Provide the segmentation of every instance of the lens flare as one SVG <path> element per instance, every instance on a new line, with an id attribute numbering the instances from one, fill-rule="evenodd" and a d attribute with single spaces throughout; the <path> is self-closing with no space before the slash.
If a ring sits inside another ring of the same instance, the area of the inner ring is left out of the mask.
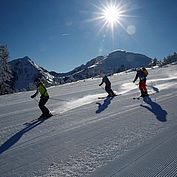
<path id="1" fill-rule="evenodd" d="M 102 21 L 103 25 L 101 28 L 102 30 L 104 27 L 108 27 L 111 28 L 112 32 L 115 30 L 113 29 L 119 25 L 124 28 L 121 22 L 126 15 L 125 14 L 127 10 L 126 8 L 126 4 L 122 4 L 121 2 L 114 1 L 108 1 L 107 3 L 103 4 L 102 4 L 98 7 L 99 6 L 95 6 L 99 9 L 99 13 L 98 11 L 97 16 L 94 20 Z"/>

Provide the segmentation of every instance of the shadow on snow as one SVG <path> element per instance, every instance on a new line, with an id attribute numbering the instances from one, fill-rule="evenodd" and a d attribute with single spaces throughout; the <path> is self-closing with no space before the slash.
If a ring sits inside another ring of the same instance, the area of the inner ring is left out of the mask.
<path id="1" fill-rule="evenodd" d="M 21 130 L 11 137 L 4 143 L 0 146 L 0 154 L 1 154 L 6 151 L 16 143 L 20 140 L 21 137 L 26 133 L 39 125 L 43 122 L 44 122 L 44 120 L 40 120 L 36 119 L 37 120 L 34 120 L 30 123 L 26 123 L 25 125 L 27 126 Z"/>
<path id="2" fill-rule="evenodd" d="M 150 97 L 147 97 L 143 98 L 144 102 L 148 104 L 150 106 L 144 105 L 140 105 L 143 107 L 147 109 L 153 113 L 159 121 L 164 122 L 168 121 L 167 120 L 166 117 L 168 113 L 164 110 L 162 108 L 159 104 L 153 101 L 152 101 Z"/>
<path id="3" fill-rule="evenodd" d="M 98 104 L 98 110 L 97 108 L 96 113 L 100 113 L 106 109 L 107 107 L 108 109 L 108 107 L 111 102 L 111 100 L 115 97 L 107 97 L 106 99 L 105 97 L 103 104 L 102 104 L 98 102 L 95 104 Z"/>

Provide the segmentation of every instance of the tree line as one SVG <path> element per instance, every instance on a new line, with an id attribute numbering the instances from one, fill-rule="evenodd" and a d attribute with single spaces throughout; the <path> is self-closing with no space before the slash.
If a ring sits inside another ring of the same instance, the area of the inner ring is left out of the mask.
<path id="1" fill-rule="evenodd" d="M 163 60 L 159 60 L 156 58 L 152 59 L 152 60 L 149 66 L 153 67 L 154 66 L 162 66 L 176 62 L 177 62 L 177 54 L 175 51 L 174 53 L 166 57 L 165 56 Z"/>
<path id="2" fill-rule="evenodd" d="M 13 92 L 13 90 L 11 86 L 11 82 L 13 77 L 11 69 L 9 63 L 9 54 L 8 50 L 7 45 L 0 45 L 0 95 L 11 93 Z"/>

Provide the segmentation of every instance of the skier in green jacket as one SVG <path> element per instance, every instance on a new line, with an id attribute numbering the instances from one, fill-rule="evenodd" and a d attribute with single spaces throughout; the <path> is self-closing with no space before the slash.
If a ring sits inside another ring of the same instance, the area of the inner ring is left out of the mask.
<path id="1" fill-rule="evenodd" d="M 47 102 L 49 98 L 49 95 L 45 86 L 40 80 L 39 78 L 38 80 L 38 78 L 34 80 L 35 85 L 36 83 L 37 89 L 36 93 L 31 96 L 31 98 L 37 97 L 36 96 L 39 92 L 41 96 L 40 95 L 40 100 L 38 105 L 42 112 L 42 116 L 41 114 L 40 118 L 48 118 L 52 116 L 52 115 L 48 109 L 45 105 Z"/>

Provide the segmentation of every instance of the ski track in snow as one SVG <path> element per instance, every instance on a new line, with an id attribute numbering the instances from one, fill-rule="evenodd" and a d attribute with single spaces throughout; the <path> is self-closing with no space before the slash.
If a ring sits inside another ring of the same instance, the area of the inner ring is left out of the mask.
<path id="1" fill-rule="evenodd" d="M 98 101 L 98 97 L 103 97 L 107 95 L 104 93 L 102 94 L 98 94 L 88 95 L 78 99 L 75 99 L 68 101 L 63 105 L 58 107 L 51 111 L 55 114 L 55 113 L 57 114 L 64 113 L 71 110 L 79 107 L 82 106 L 92 103 L 96 101 Z M 171 82 L 169 81 L 176 79 L 177 81 L 177 75 L 175 78 L 174 76 L 170 78 L 166 78 L 158 79 L 148 80 L 149 85 L 147 85 L 148 91 L 148 92 L 152 94 L 157 92 L 157 90 L 163 90 L 171 88 L 175 86 L 175 84 L 177 88 L 177 84 L 173 82 Z M 132 91 L 133 90 L 137 90 L 138 86 L 134 85 L 136 84 L 128 83 L 123 83 L 121 87 L 119 92 L 113 91 L 116 93 L 122 95 Z M 160 84 L 156 84 L 156 86 L 154 86 L 153 87 L 152 82 L 156 82 L 158 81 L 166 81 L 166 83 Z"/>
<path id="2" fill-rule="evenodd" d="M 140 141 L 140 142 L 144 140 L 144 137 L 141 137 L 141 134 L 137 133 L 133 133 L 132 138 L 131 140 L 131 135 L 127 135 L 128 139 L 128 141 L 123 142 L 120 138 L 115 136 L 113 139 L 107 139 L 104 143 L 100 145 L 99 145 L 96 150 L 95 147 L 90 148 L 90 147 L 84 151 L 79 153 L 79 155 L 75 156 L 77 157 L 71 156 L 67 162 L 64 162 L 60 164 L 55 164 L 55 163 L 50 166 L 48 170 L 50 171 L 49 174 L 45 175 L 45 177 L 50 176 L 84 176 L 89 174 L 93 172 L 95 169 L 100 167 L 121 156 L 123 150 L 124 152 L 132 150 L 130 149 L 126 149 L 127 144 L 131 144 L 131 142 L 136 142 Z M 63 112 L 88 104 L 92 103 L 92 102 L 96 101 L 98 96 L 104 96 L 102 95 L 104 94 L 100 95 L 96 94 L 98 95 L 89 95 L 79 99 L 71 101 L 64 106 Z M 171 80 L 177 79 L 177 77 L 170 77 L 172 78 L 167 78 L 150 80 L 149 82 L 166 81 L 168 81 L 166 83 L 157 85 L 155 86 L 159 88 L 157 89 L 163 90 L 174 87 L 177 84 L 173 83 L 170 83 L 170 79 Z M 132 83 L 127 83 L 123 84 L 121 89 L 124 90 L 118 93 L 123 94 L 124 94 L 129 92 L 135 89 L 137 89 L 137 85 L 132 88 Z M 153 125 L 150 130 L 146 131 L 149 133 L 150 132 L 151 133 L 147 135 L 147 139 L 151 137 L 151 136 L 159 133 L 156 128 L 157 125 Z M 151 93 L 155 93 L 157 91 L 154 91 L 153 86 L 149 86 L 149 91 L 150 89 Z M 129 107 L 128 112 L 136 107 L 130 108 L 132 106 L 127 106 Z M 162 131 L 160 128 L 158 131 Z M 121 111 L 120 114 L 122 113 Z M 110 115 L 109 118 L 110 120 Z"/>
<path id="3" fill-rule="evenodd" d="M 87 88 L 85 96 L 79 96 L 79 87 L 76 91 L 77 95 L 64 102 L 57 103 L 53 102 L 49 104 L 52 111 L 56 116 L 39 125 L 37 129 L 35 128 L 26 133 L 20 135 L 23 136 L 18 143 L 13 145 L 6 153 L 16 151 L 34 144 L 39 141 L 43 141 L 59 135 L 63 133 L 72 132 L 68 136 L 68 142 L 60 142 L 68 144 L 71 149 L 67 155 L 67 149 L 58 149 L 66 153 L 66 158 L 58 160 L 56 157 L 58 156 L 57 149 L 50 149 L 51 153 L 53 159 L 45 172 L 39 172 L 35 171 L 31 172 L 32 177 L 85 177 L 91 175 L 96 170 L 123 156 L 124 154 L 133 150 L 144 142 L 159 134 L 169 128 L 171 125 L 170 119 L 167 125 L 154 120 L 154 115 L 143 107 L 139 108 L 139 105 L 144 103 L 140 101 L 131 101 L 132 95 L 138 94 L 138 86 L 134 84 L 128 79 L 121 83 L 116 91 L 120 95 L 107 103 L 103 100 L 98 100 L 99 97 L 108 95 L 105 92 L 96 94 L 88 94 L 91 88 Z M 22 123 L 23 119 L 18 120 L 19 115 L 23 116 L 29 111 L 37 111 L 36 107 L 13 110 L 5 113 L 4 107 L 8 106 L 13 108 L 16 104 L 33 104 L 32 101 L 27 102 L 23 99 L 16 102 L 14 98 L 12 103 L 8 103 L 8 97 L 4 97 L 6 102 L 3 105 L 3 96 L 0 107 L 4 111 L 0 116 L 0 124 L 7 125 L 3 127 L 0 127 L 0 143 L 2 144 L 20 131 L 25 128 Z M 156 100 L 157 96 L 158 101 L 169 104 L 171 99 L 174 97 L 174 93 L 162 92 L 168 90 L 177 88 L 177 72 L 173 70 L 173 74 L 169 75 L 170 66 L 161 78 L 159 78 L 160 74 L 156 78 L 151 77 L 147 83 L 149 92 L 153 93 L 157 92 L 157 88 L 160 92 L 151 98 Z M 103 107 L 104 102 L 107 106 L 98 114 L 92 110 L 98 101 Z M 150 121 L 145 121 L 147 116 L 141 117 L 136 115 L 141 114 L 143 109 L 143 114 L 147 115 Z M 111 77 L 113 83 L 122 76 L 116 76 Z M 14 172 L 14 176 L 18 176 L 18 168 L 16 169 L 12 169 Z M 13 116 L 19 122 L 13 122 L 10 118 Z M 149 75 L 159 71 L 154 69 Z M 132 79 L 135 73 L 130 73 Z M 34 162 L 34 164 L 38 165 L 39 161 Z M 89 113 L 89 114 L 84 117 L 84 113 Z M 72 87 L 71 83 L 66 86 Z M 78 128 L 79 134 L 75 133 Z M 98 82 L 98 80 L 88 82 Z M 13 94 L 9 98 L 13 98 Z M 17 95 L 20 99 L 20 94 Z M 3 157 L 6 160 L 5 154 Z M 45 159 L 45 156 L 41 157 Z"/>
<path id="4" fill-rule="evenodd" d="M 126 135 L 127 137 L 127 141 L 126 139 L 122 139 L 118 136 L 114 135 L 112 139 L 108 138 L 104 138 L 104 141 L 98 145 L 93 147 L 92 146 L 87 148 L 74 156 L 70 156 L 68 160 L 60 163 L 54 163 L 48 168 L 49 173 L 43 176 L 45 177 L 52 176 L 58 176 L 62 177 L 69 176 L 67 177 L 82 176 L 86 176 L 90 174 L 95 171 L 95 169 L 105 165 L 110 162 L 120 157 L 125 152 L 131 151 L 130 145 L 131 147 L 132 145 L 132 149 L 136 146 L 134 142 L 142 143 L 144 139 L 148 140 L 147 139 L 160 132 L 160 129 L 158 133 L 156 130 L 157 127 L 154 124 L 153 127 L 149 130 L 143 132 L 145 135 L 145 132 L 147 137 L 142 136 L 141 133 L 137 133 L 131 132 L 132 133 Z M 117 131 L 117 135 L 119 134 Z M 109 134 L 111 133 L 110 131 Z"/>
<path id="5" fill-rule="evenodd" d="M 96 101 L 98 101 L 98 97 L 105 96 L 105 94 L 96 94 L 92 95 L 88 95 L 78 99 L 74 99 L 66 102 L 62 107 L 60 105 L 60 107 L 53 110 L 54 113 L 63 113 L 68 111 L 79 107 L 82 106 L 92 103 Z"/>

